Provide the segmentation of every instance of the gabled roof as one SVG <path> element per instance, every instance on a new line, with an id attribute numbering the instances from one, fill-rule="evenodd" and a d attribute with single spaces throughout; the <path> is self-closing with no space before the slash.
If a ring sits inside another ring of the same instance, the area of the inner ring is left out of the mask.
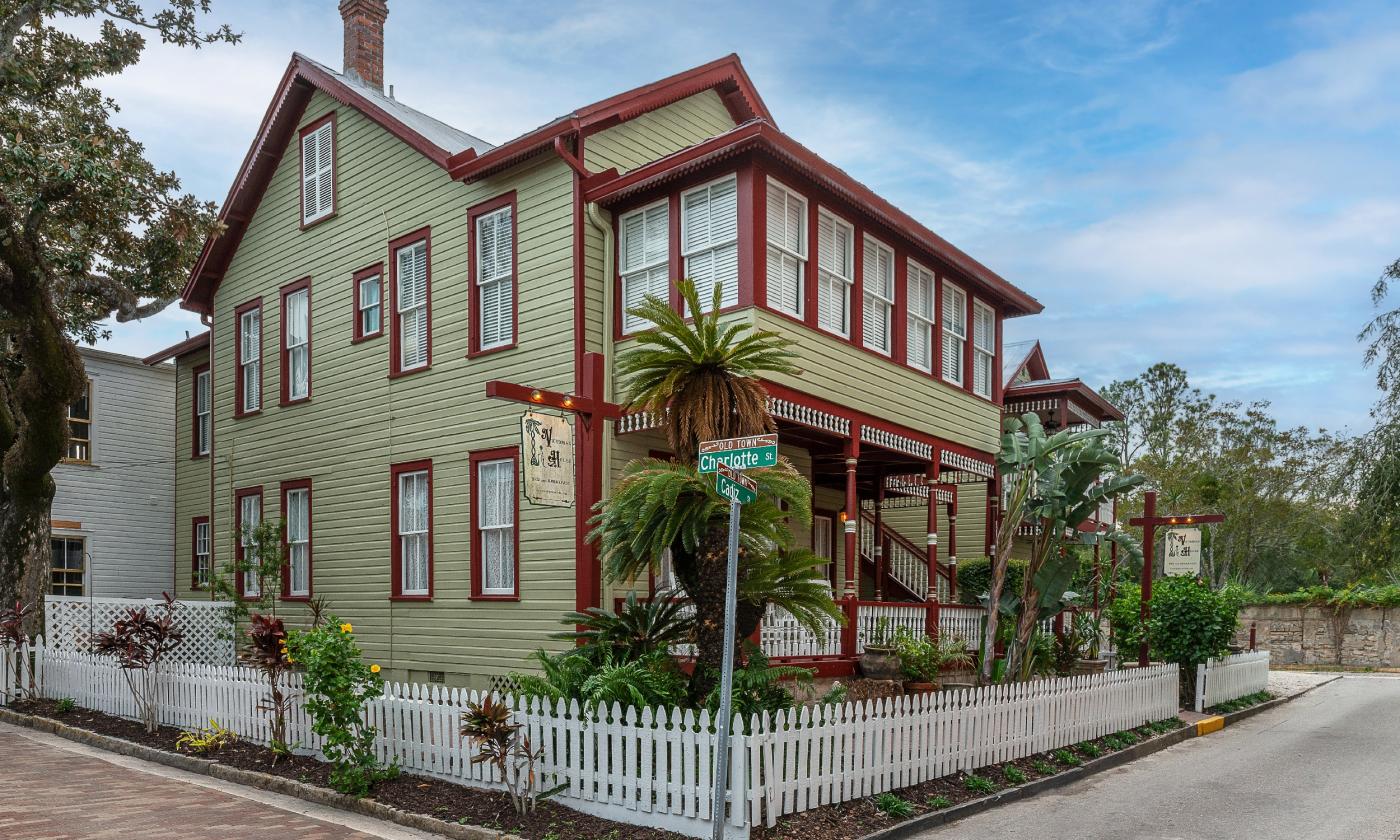
<path id="1" fill-rule="evenodd" d="M 1043 351 L 1037 339 L 1003 344 L 1003 388 L 1011 387 L 1016 377 L 1025 369 L 1031 380 L 1041 380 L 1048 379 L 1050 375 Z"/>
<path id="2" fill-rule="evenodd" d="M 1079 378 L 1051 378 L 1043 350 L 1038 340 L 1032 339 L 1003 344 L 1003 399 L 1008 412 L 1015 412 L 1015 403 L 1038 397 L 1054 397 L 1075 400 L 1084 407 L 1091 408 L 1100 421 L 1124 419 L 1120 411 Z M 1014 381 L 1023 370 L 1029 375 L 1030 379 L 1020 382 Z"/>
<path id="3" fill-rule="evenodd" d="M 585 200 L 606 205 L 680 177 L 710 163 L 752 150 L 761 150 L 836 193 L 886 226 L 960 270 L 1003 300 L 1008 306 L 1007 316 L 1039 313 L 1044 307 L 1038 301 L 904 212 L 838 167 L 826 161 L 764 119 L 756 118 L 729 131 L 619 175 L 614 171 L 598 174 L 585 181 Z"/>
<path id="4" fill-rule="evenodd" d="M 353 77 L 344 75 L 298 53 L 294 53 L 219 213 L 219 220 L 227 227 L 221 235 L 208 237 L 182 294 L 182 308 L 207 313 L 211 310 L 214 293 L 243 235 L 314 91 L 318 90 L 361 113 L 446 170 L 448 158 L 455 154 L 489 152 L 493 145 L 409 107 Z"/>
<path id="5" fill-rule="evenodd" d="M 206 331 L 186 339 L 174 345 L 170 346 L 142 359 L 142 363 L 146 365 L 157 365 L 170 359 L 179 357 L 208 347 L 210 342 L 210 332 Z"/>
<path id="6" fill-rule="evenodd" d="M 469 182 L 502 170 L 553 146 L 556 140 L 573 134 L 588 135 L 712 88 L 721 98 L 736 124 L 757 118 L 773 123 L 773 118 L 744 69 L 738 56 L 732 53 L 719 59 L 577 109 L 488 151 L 469 150 L 453 155 L 448 165 L 453 178 Z"/>

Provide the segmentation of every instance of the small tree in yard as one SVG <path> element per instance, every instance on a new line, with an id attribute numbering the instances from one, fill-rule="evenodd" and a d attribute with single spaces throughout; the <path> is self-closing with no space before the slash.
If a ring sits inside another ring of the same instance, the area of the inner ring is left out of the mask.
<path id="1" fill-rule="evenodd" d="M 0 647 L 8 651 L 14 658 L 12 675 L 15 687 L 14 695 L 5 697 L 6 702 L 23 698 L 26 672 L 29 677 L 27 682 L 32 690 L 34 679 L 33 665 L 29 653 L 29 638 L 25 630 L 25 623 L 34 610 L 32 606 L 16 601 L 13 606 L 0 611 Z"/>
<path id="2" fill-rule="evenodd" d="M 250 629 L 246 632 L 247 642 L 239 657 L 243 662 L 261 671 L 268 684 L 269 693 L 260 705 L 259 709 L 272 713 L 271 749 L 278 756 L 289 754 L 294 746 L 286 742 L 286 713 L 293 701 L 286 691 L 285 678 L 293 666 L 288 651 L 288 635 L 281 619 L 260 614 L 252 614 Z"/>
<path id="3" fill-rule="evenodd" d="M 536 764 L 543 754 L 543 748 L 533 748 L 528 737 L 521 734 L 522 724 L 514 722 L 511 707 L 488 694 L 480 703 L 469 703 L 467 710 L 462 715 L 461 734 L 470 738 L 480 751 L 471 761 L 476 764 L 488 763 L 495 767 L 506 789 L 516 813 L 523 816 L 534 812 L 537 803 L 567 788 L 568 784 L 564 783 L 545 791 L 536 791 L 538 780 Z"/>
<path id="4" fill-rule="evenodd" d="M 163 604 L 155 608 L 129 608 L 124 618 L 116 619 L 112 631 L 98 634 L 93 639 L 94 652 L 116 658 L 135 700 L 138 711 L 148 733 L 155 733 L 158 723 L 157 691 L 160 665 L 166 655 L 180 646 L 184 637 L 183 631 L 174 624 L 178 603 L 167 593 L 163 593 Z"/>
<path id="5" fill-rule="evenodd" d="M 226 614 L 230 622 L 235 625 L 252 614 L 253 609 L 275 617 L 282 572 L 288 561 L 284 520 L 265 520 L 256 526 L 244 526 L 242 537 L 244 548 L 242 558 L 236 558 L 224 564 L 221 574 L 214 577 L 211 585 L 215 599 L 227 601 L 232 605 Z M 251 574 L 256 582 L 257 594 L 249 599 L 246 581 Z M 241 580 L 245 581 L 242 587 L 237 584 Z"/>
<path id="6" fill-rule="evenodd" d="M 379 676 L 380 666 L 365 664 L 353 635 L 353 626 L 330 614 L 326 625 L 309 630 L 292 632 L 287 639 L 287 660 L 303 666 L 307 712 L 312 720 L 312 731 L 323 737 L 322 750 L 333 765 L 329 781 L 334 790 L 357 797 L 367 795 L 376 781 L 396 775 L 397 767 L 380 768 L 374 749 L 376 730 L 363 720 L 364 704 L 382 695 L 383 683 Z"/>

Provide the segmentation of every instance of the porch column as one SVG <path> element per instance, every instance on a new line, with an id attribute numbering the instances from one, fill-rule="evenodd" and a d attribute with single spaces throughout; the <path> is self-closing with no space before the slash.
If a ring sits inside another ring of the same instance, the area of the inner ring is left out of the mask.
<path id="1" fill-rule="evenodd" d="M 952 499 L 948 506 L 949 535 L 948 540 L 948 560 L 950 576 L 950 601 L 956 601 L 957 595 L 957 532 L 956 525 L 959 495 L 958 494 L 958 485 L 951 485 L 952 493 Z"/>
<path id="2" fill-rule="evenodd" d="M 987 481 L 987 492 L 985 518 L 985 531 L 984 550 L 989 559 L 995 552 L 995 545 L 997 534 L 997 517 L 999 505 L 999 480 L 994 478 Z"/>
<path id="3" fill-rule="evenodd" d="M 925 601 L 938 601 L 937 577 L 938 573 L 937 550 L 938 541 L 937 524 L 937 491 L 936 487 L 939 477 L 939 463 L 936 457 L 926 470 L 926 483 L 928 492 L 926 546 L 927 582 Z"/>
<path id="4" fill-rule="evenodd" d="M 885 585 L 889 570 L 884 544 L 882 508 L 885 498 L 884 476 L 882 470 L 876 470 L 875 475 L 876 484 L 875 505 L 873 519 L 872 549 L 875 577 L 875 600 L 880 601 L 885 599 Z"/>
<path id="5" fill-rule="evenodd" d="M 859 451 L 859 425 L 851 424 L 851 436 L 843 445 L 846 467 L 846 486 L 844 536 L 846 559 L 845 597 L 855 599 L 859 593 L 858 576 L 858 553 L 857 530 L 861 513 L 859 507 L 857 488 L 857 470 Z"/>

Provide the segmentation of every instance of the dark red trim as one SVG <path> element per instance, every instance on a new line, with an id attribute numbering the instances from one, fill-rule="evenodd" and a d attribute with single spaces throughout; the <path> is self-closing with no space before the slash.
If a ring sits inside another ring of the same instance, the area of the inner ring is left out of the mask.
<path id="1" fill-rule="evenodd" d="M 285 601 L 309 601 L 314 593 L 313 559 L 314 553 L 313 545 L 314 541 L 312 504 L 312 480 L 309 478 L 281 481 L 279 488 L 281 515 L 283 522 L 283 548 L 288 557 L 288 562 L 282 566 L 281 585 L 281 599 Z M 305 489 L 307 493 L 307 594 L 303 596 L 289 595 L 291 582 L 290 569 L 290 544 L 286 524 L 288 520 L 287 492 L 298 489 Z"/>
<path id="2" fill-rule="evenodd" d="M 1056 380 L 1048 382 L 1030 382 L 1007 387 L 1003 393 L 1004 400 L 1008 405 L 1025 399 L 1052 395 L 1075 398 L 1085 404 L 1084 407 L 1098 413 L 1100 420 L 1122 420 L 1123 416 L 1120 410 L 1110 403 L 1089 386 L 1077 378 L 1068 380 Z"/>
<path id="3" fill-rule="evenodd" d="M 210 332 L 206 331 L 196 335 L 141 359 L 144 365 L 155 365 L 173 358 L 178 358 L 187 354 L 209 347 L 210 339 Z"/>
<path id="4" fill-rule="evenodd" d="M 300 128 L 297 134 L 297 149 L 299 157 L 299 201 L 298 210 L 299 226 L 301 230 L 307 230 L 335 217 L 338 212 L 338 135 L 337 112 L 333 110 Z M 304 165 L 305 161 L 304 146 L 304 138 L 327 123 L 331 124 L 332 180 L 332 207 L 330 213 L 309 223 L 305 221 L 304 186 Z"/>
<path id="5" fill-rule="evenodd" d="M 518 254 L 518 216 L 515 190 L 506 193 L 475 205 L 468 210 L 468 274 L 470 286 L 469 323 L 469 346 L 468 357 L 473 358 L 515 348 L 519 342 L 518 327 L 519 275 Z M 480 320 L 483 309 L 480 303 L 480 290 L 478 282 L 478 257 L 477 224 L 479 218 L 509 206 L 512 229 L 511 244 L 512 273 L 511 278 L 511 341 L 504 345 L 483 349 L 481 345 L 482 331 Z M 580 309 L 576 304 L 575 311 L 579 313 Z"/>
<path id="6" fill-rule="evenodd" d="M 387 297 L 384 286 L 384 262 L 379 262 L 358 270 L 352 274 L 352 344 L 382 336 L 385 329 L 387 310 Z M 378 276 L 380 289 L 379 304 L 380 314 L 379 329 L 371 333 L 364 333 L 362 325 L 359 292 L 361 281 L 374 276 Z"/>
<path id="7" fill-rule="evenodd" d="M 521 596 L 521 569 L 519 544 L 520 526 L 520 458 L 518 445 L 471 452 L 469 459 L 470 468 L 471 538 L 471 600 L 484 601 L 519 601 Z M 483 592 L 482 536 L 479 526 L 478 468 L 482 462 L 508 459 L 512 461 L 513 488 L 515 497 L 513 531 L 515 569 L 513 573 L 514 592 L 510 594 L 487 594 Z"/>
<path id="8" fill-rule="evenodd" d="M 207 525 L 211 522 L 208 515 L 192 517 L 191 522 L 191 566 L 190 589 L 199 590 L 205 588 L 198 583 L 198 526 L 202 524 Z M 209 532 L 210 558 L 210 573 L 211 581 L 214 573 L 212 562 L 212 527 Z"/>
<path id="9" fill-rule="evenodd" d="M 431 369 L 432 365 L 432 284 L 431 229 L 429 225 L 389 241 L 389 296 L 386 317 L 393 318 L 390 327 L 390 378 L 410 375 Z M 397 310 L 397 251 L 421 240 L 425 243 L 426 293 L 426 325 L 427 343 L 426 362 L 423 366 L 407 370 L 401 369 L 400 335 L 399 320 Z"/>
<path id="10" fill-rule="evenodd" d="M 234 309 L 234 348 L 235 394 L 234 417 L 244 417 L 259 414 L 265 401 L 265 388 L 263 342 L 267 326 L 262 311 L 262 298 L 258 297 Z M 244 411 L 244 402 L 242 368 L 242 326 L 241 322 L 243 314 L 256 309 L 259 313 L 258 373 L 259 391 L 258 408 L 250 411 Z"/>
<path id="11" fill-rule="evenodd" d="M 259 525 L 265 513 L 262 496 L 263 492 L 261 485 L 234 490 L 234 546 L 235 564 L 243 564 L 244 558 L 242 508 L 242 498 L 256 496 L 258 500 L 259 516 Z M 259 595 L 249 596 L 245 591 L 244 582 L 245 572 L 235 572 L 234 588 L 238 598 L 253 600 L 257 599 Z"/>
<path id="12" fill-rule="evenodd" d="M 766 299 L 756 294 L 755 285 L 760 275 L 755 269 L 755 255 L 766 253 L 766 237 L 744 236 L 744 231 L 763 231 L 763 227 L 755 223 L 766 216 L 756 208 L 757 182 L 753 167 L 743 167 L 736 171 L 737 281 L 736 299 L 739 307 L 750 307 L 761 299 L 766 305 Z"/>
<path id="13" fill-rule="evenodd" d="M 286 406 L 308 401 L 312 393 L 312 324 L 311 277 L 307 276 L 284 286 L 280 289 L 279 316 L 279 350 L 280 406 Z M 286 302 L 289 295 L 304 289 L 307 294 L 307 395 L 293 400 L 290 396 L 290 383 L 289 350 L 286 345 L 288 327 Z"/>
<path id="14" fill-rule="evenodd" d="M 191 391 L 191 459 L 195 460 L 208 457 L 213 448 L 212 434 L 213 426 L 213 381 L 211 373 L 209 380 L 210 435 L 209 446 L 210 452 L 201 453 L 199 449 L 199 433 L 198 386 L 200 374 L 211 372 L 210 362 L 192 368 L 190 377 Z"/>
<path id="15" fill-rule="evenodd" d="M 432 459 L 423 459 L 390 465 L 391 489 L 391 555 L 392 559 L 391 578 L 391 600 L 402 601 L 432 601 L 434 588 L 434 532 Z M 428 594 L 403 595 L 401 540 L 399 534 L 399 478 L 402 474 L 426 471 L 428 483 L 428 566 L 427 570 Z"/>

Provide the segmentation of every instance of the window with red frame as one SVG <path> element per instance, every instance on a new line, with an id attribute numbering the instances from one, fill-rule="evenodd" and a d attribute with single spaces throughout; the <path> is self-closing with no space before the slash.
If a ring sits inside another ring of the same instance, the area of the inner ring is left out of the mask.
<path id="1" fill-rule="evenodd" d="M 258 598 L 261 594 L 261 583 L 257 568 L 260 562 L 253 537 L 253 533 L 261 523 L 262 515 L 262 493 L 259 489 L 238 492 L 236 500 L 235 526 L 238 537 L 235 549 L 236 562 L 245 570 L 237 578 L 236 584 L 240 595 L 246 598 Z"/>
<path id="2" fill-rule="evenodd" d="M 432 466 L 430 460 L 398 465 L 392 468 L 393 522 L 394 595 L 398 597 L 427 599 L 432 594 Z"/>
<path id="3" fill-rule="evenodd" d="M 311 593 L 312 548 L 311 533 L 311 485 L 309 480 L 293 482 L 287 482 L 282 485 L 283 518 L 285 525 L 285 538 L 287 557 L 284 575 L 284 593 L 287 598 L 309 598 Z"/>
<path id="4" fill-rule="evenodd" d="M 472 527 L 475 573 L 473 577 L 474 595 L 488 597 L 516 597 L 518 592 L 517 450 L 510 448 L 477 453 L 471 455 L 472 473 Z"/>

